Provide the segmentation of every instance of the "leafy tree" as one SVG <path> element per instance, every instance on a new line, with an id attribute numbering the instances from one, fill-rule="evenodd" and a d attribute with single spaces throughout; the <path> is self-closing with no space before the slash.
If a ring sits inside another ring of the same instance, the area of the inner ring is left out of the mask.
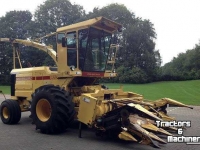
<path id="1" fill-rule="evenodd" d="M 121 78 L 125 78 L 125 73 L 129 72 L 129 70 L 138 70 L 138 67 L 141 71 L 142 69 L 141 75 L 142 77 L 143 71 L 146 77 L 148 78 L 143 80 L 148 81 L 152 81 L 157 80 L 157 73 L 161 63 L 161 59 L 160 54 L 158 50 L 155 50 L 155 44 L 154 39 L 156 38 L 156 34 L 152 23 L 148 20 L 143 20 L 140 18 L 136 18 L 134 14 L 130 11 L 123 5 L 120 5 L 115 3 L 104 7 L 100 9 L 98 8 L 94 8 L 92 13 L 91 11 L 87 16 L 89 18 L 97 17 L 98 16 L 102 16 L 106 17 L 123 25 L 123 32 L 120 34 L 115 34 L 114 39 L 118 39 L 113 42 L 121 43 L 119 44 L 123 47 L 121 47 L 117 57 L 116 69 L 123 65 L 126 69 L 127 68 L 123 74 L 119 74 L 119 76 L 124 76 Z M 127 73 L 127 78 L 131 78 L 131 73 Z M 133 80 L 132 79 L 133 83 L 137 81 Z M 143 82 L 142 78 L 140 82 Z"/>
<path id="2" fill-rule="evenodd" d="M 0 32 L 1 37 L 12 38 L 19 38 L 24 39 L 26 37 L 27 29 L 28 26 L 31 21 L 32 17 L 32 14 L 28 11 L 11 11 L 7 13 L 6 13 L 5 17 L 1 17 L 0 20 L 0 26 L 2 30 Z"/>
<path id="3" fill-rule="evenodd" d="M 5 17 L 1 17 L 0 20 L 0 29 L 4 29 L 2 30 L 0 30 L 0 37 L 3 38 L 9 38 L 13 39 L 18 38 L 24 39 L 25 38 L 28 31 L 27 28 L 28 24 L 31 22 L 32 16 L 30 12 L 28 11 L 11 11 L 7 13 L 6 13 Z M 0 83 L 3 84 L 8 84 L 9 82 L 9 76 L 10 72 L 13 67 L 12 48 L 11 44 L 5 44 L 1 43 L 0 50 Z"/>
<path id="4" fill-rule="evenodd" d="M 200 45 L 198 44 L 197 44 L 194 49 L 188 50 L 187 49 L 186 53 L 181 53 L 176 57 L 174 57 L 172 61 L 166 64 L 162 67 L 162 79 L 165 80 L 187 80 L 196 79 L 200 79 Z"/>
<path id="5" fill-rule="evenodd" d="M 81 17 L 85 15 L 85 11 L 82 6 L 74 4 L 67 0 L 46 0 L 43 4 L 39 5 L 35 12 L 34 17 L 34 21 L 29 27 L 33 29 L 31 34 L 33 39 L 41 37 L 52 32 L 55 32 L 57 28 L 68 25 L 74 23 L 76 23 Z M 46 54 L 43 52 L 33 50 L 35 51 L 31 51 L 27 52 L 27 55 L 38 56 L 42 59 L 38 59 L 36 62 L 34 59 L 29 60 L 36 66 L 47 65 L 51 65 L 51 66 L 55 65 L 55 64 L 51 57 Z M 54 50 L 56 50 L 56 40 L 55 42 L 56 37 L 54 36 L 49 38 L 45 38 L 43 41 L 46 45 L 50 45 L 49 44 L 53 46 Z"/>
<path id="6" fill-rule="evenodd" d="M 40 37 L 52 32 L 55 32 L 56 28 L 78 22 L 84 20 L 100 16 L 106 17 L 123 25 L 123 33 L 115 33 L 113 39 L 113 43 L 118 43 L 122 46 L 119 51 L 117 56 L 117 60 L 116 67 L 119 73 L 119 77 L 112 81 L 119 82 L 124 82 L 141 83 L 153 81 L 157 80 L 158 73 L 161 62 L 161 59 L 159 51 L 155 49 L 155 44 L 156 34 L 152 23 L 148 20 L 144 20 L 141 18 L 136 18 L 133 12 L 129 11 L 124 5 L 120 5 L 115 3 L 108 5 L 102 8 L 94 8 L 93 11 L 86 15 L 83 7 L 79 5 L 73 4 L 68 0 L 47 0 L 37 8 L 34 16 L 34 20 L 31 20 L 33 15 L 28 11 L 14 11 L 7 13 L 5 17 L 0 18 L 0 27 L 6 29 L 0 31 L 0 36 L 5 37 L 20 38 L 24 39 L 28 38 L 32 40 L 36 38 Z M 29 62 L 34 66 L 50 65 L 54 65 L 54 63 L 48 55 L 41 51 L 36 50 L 32 48 L 24 46 L 20 46 L 21 51 L 23 66 L 27 67 Z M 10 52 L 0 52 L 0 60 L 2 65 L 9 63 L 7 68 L 3 69 L 1 75 L 9 72 L 11 67 L 11 63 L 12 51 L 10 46 L 6 45 L 5 49 Z M 49 44 L 53 45 L 55 50 L 55 37 L 51 38 L 47 38 L 43 40 L 47 45 Z M 10 61 L 10 62 L 2 58 L 6 56 Z"/>
<path id="7" fill-rule="evenodd" d="M 128 68 L 123 66 L 121 66 L 117 68 L 117 71 L 118 75 L 114 80 L 114 82 L 127 83 L 144 83 L 148 82 L 148 77 L 147 75 L 141 68 L 137 67 Z"/>
<path id="8" fill-rule="evenodd" d="M 108 5 L 100 9 L 97 7 L 93 9 L 93 12 L 89 12 L 89 15 L 88 13 L 87 18 L 92 18 L 102 16 L 106 17 L 114 21 L 122 24 L 123 28 L 127 28 L 127 26 L 132 25 L 135 21 L 135 16 L 133 12 L 132 14 L 132 12 L 128 10 L 126 6 L 122 4 L 113 3 L 113 4 Z"/>
<path id="9" fill-rule="evenodd" d="M 68 0 L 47 0 L 37 8 L 35 13 L 34 15 L 35 23 L 37 26 L 37 30 L 39 31 L 35 32 L 41 36 L 45 35 L 51 32 L 55 32 L 58 27 L 60 27 L 75 23 L 82 17 L 85 15 L 85 11 L 82 6 L 75 4 L 70 4 L 72 3 Z"/>

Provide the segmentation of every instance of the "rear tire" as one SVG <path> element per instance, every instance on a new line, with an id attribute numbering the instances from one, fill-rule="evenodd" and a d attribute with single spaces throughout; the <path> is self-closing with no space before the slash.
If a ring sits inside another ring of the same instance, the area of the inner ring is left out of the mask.
<path id="1" fill-rule="evenodd" d="M 33 123 L 35 123 L 36 127 L 36 129 L 40 129 L 41 132 L 44 133 L 50 134 L 63 132 L 69 125 L 72 121 L 73 121 L 75 112 L 74 108 L 74 104 L 72 101 L 72 97 L 68 95 L 70 94 L 59 87 L 52 85 L 44 85 L 35 90 L 35 92 L 32 96 L 31 110 L 31 114 L 33 119 Z"/>
<path id="2" fill-rule="evenodd" d="M 3 101 L 1 105 L 0 110 L 1 119 L 4 124 L 16 124 L 20 121 L 21 117 L 21 110 L 19 105 L 17 101 L 16 100 L 12 100 L 6 99 L 8 100 Z"/>

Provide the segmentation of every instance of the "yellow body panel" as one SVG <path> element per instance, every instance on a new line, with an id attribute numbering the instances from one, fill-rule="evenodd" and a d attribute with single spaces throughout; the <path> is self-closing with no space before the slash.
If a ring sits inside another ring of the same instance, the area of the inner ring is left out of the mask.
<path id="1" fill-rule="evenodd" d="M 92 125 L 93 122 L 96 118 L 96 114 L 95 116 L 96 112 L 95 110 L 97 103 L 97 99 L 86 94 L 83 94 L 80 99 L 80 103 L 78 113 L 78 120 L 87 125 Z"/>
<path id="2" fill-rule="evenodd" d="M 95 24 L 98 28 L 99 27 L 98 23 L 104 23 L 105 26 L 109 26 L 110 28 L 110 32 L 114 32 L 117 29 L 121 28 L 123 26 L 106 18 L 102 17 L 97 17 L 86 21 L 81 22 L 67 26 L 63 27 L 57 29 L 57 32 L 72 31 L 82 28 L 87 28 L 89 26 L 93 26 L 91 25 L 95 26 Z"/>
<path id="3" fill-rule="evenodd" d="M 21 69 L 13 69 L 11 72 L 11 74 L 16 74 L 15 94 L 15 97 L 24 97 L 28 100 L 30 101 L 31 99 L 31 95 L 35 90 L 36 89 L 43 85 L 51 84 L 60 86 L 66 88 L 66 87 L 73 78 L 68 75 L 64 75 L 69 77 L 62 79 L 57 79 L 63 74 L 60 74 L 56 71 L 51 71 L 49 67 L 44 66 L 42 67 L 23 68 Z"/>

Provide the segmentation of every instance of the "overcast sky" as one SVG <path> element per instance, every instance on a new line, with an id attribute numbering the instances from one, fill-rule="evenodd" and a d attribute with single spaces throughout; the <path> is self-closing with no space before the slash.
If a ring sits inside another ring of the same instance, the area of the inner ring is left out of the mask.
<path id="1" fill-rule="evenodd" d="M 195 44 L 198 44 L 200 39 L 200 0 L 71 0 L 72 3 L 76 3 L 82 5 L 87 12 L 92 11 L 94 7 L 102 7 L 111 3 L 115 3 L 116 2 L 120 4 L 124 4 L 130 11 L 134 12 L 137 17 L 141 17 L 144 19 L 149 19 L 154 25 L 157 36 L 156 45 L 156 49 L 159 49 L 163 62 L 163 64 L 171 61 L 173 57 L 176 57 L 178 53 L 185 52 L 186 50 L 194 48 Z M 32 12 L 34 12 L 38 5 L 43 3 L 46 0 L 10 0 L 6 1 L 0 0 L 1 1 L 0 17 L 5 15 L 7 11 L 16 10 L 29 10 Z"/>

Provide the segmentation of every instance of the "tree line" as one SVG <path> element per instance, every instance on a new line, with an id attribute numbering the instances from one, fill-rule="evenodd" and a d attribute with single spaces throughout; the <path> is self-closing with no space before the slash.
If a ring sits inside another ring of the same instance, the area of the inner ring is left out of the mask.
<path id="1" fill-rule="evenodd" d="M 170 80 L 193 80 L 200 79 L 200 43 L 198 44 L 196 44 L 194 48 L 186 51 L 185 53 L 181 53 L 176 57 L 174 57 L 172 61 L 166 64 L 162 67 L 161 68 L 161 80 L 169 81 Z"/>
<path id="2" fill-rule="evenodd" d="M 91 12 L 87 13 L 81 5 L 73 4 L 68 0 L 46 0 L 43 4 L 39 5 L 33 14 L 29 11 L 13 11 L 7 12 L 5 16 L 0 17 L 0 37 L 27 39 L 32 40 L 43 36 L 51 32 L 55 32 L 57 28 L 68 25 L 99 16 L 103 16 L 119 23 L 123 25 L 123 32 L 115 34 L 112 41 L 121 45 L 120 49 L 118 53 L 115 66 L 118 77 L 109 81 L 110 82 L 133 83 L 144 83 L 162 80 L 163 79 L 167 79 L 167 75 L 173 77 L 177 74 L 169 74 L 167 64 L 163 67 L 161 67 L 161 57 L 159 51 L 155 49 L 155 44 L 156 34 L 153 23 L 149 20 L 138 17 L 124 5 L 115 3 L 105 6 L 101 8 L 95 7 Z M 36 66 L 48 65 L 52 66 L 55 65 L 51 58 L 44 52 L 36 50 L 33 48 L 20 45 L 21 58 L 23 67 Z M 8 44 L 0 44 L 0 85 L 9 84 L 9 75 L 12 68 L 12 47 Z M 50 38 L 47 38 L 42 41 L 53 46 L 56 51 L 55 42 L 55 36 Z M 108 80 L 104 80 L 105 83 Z"/>

